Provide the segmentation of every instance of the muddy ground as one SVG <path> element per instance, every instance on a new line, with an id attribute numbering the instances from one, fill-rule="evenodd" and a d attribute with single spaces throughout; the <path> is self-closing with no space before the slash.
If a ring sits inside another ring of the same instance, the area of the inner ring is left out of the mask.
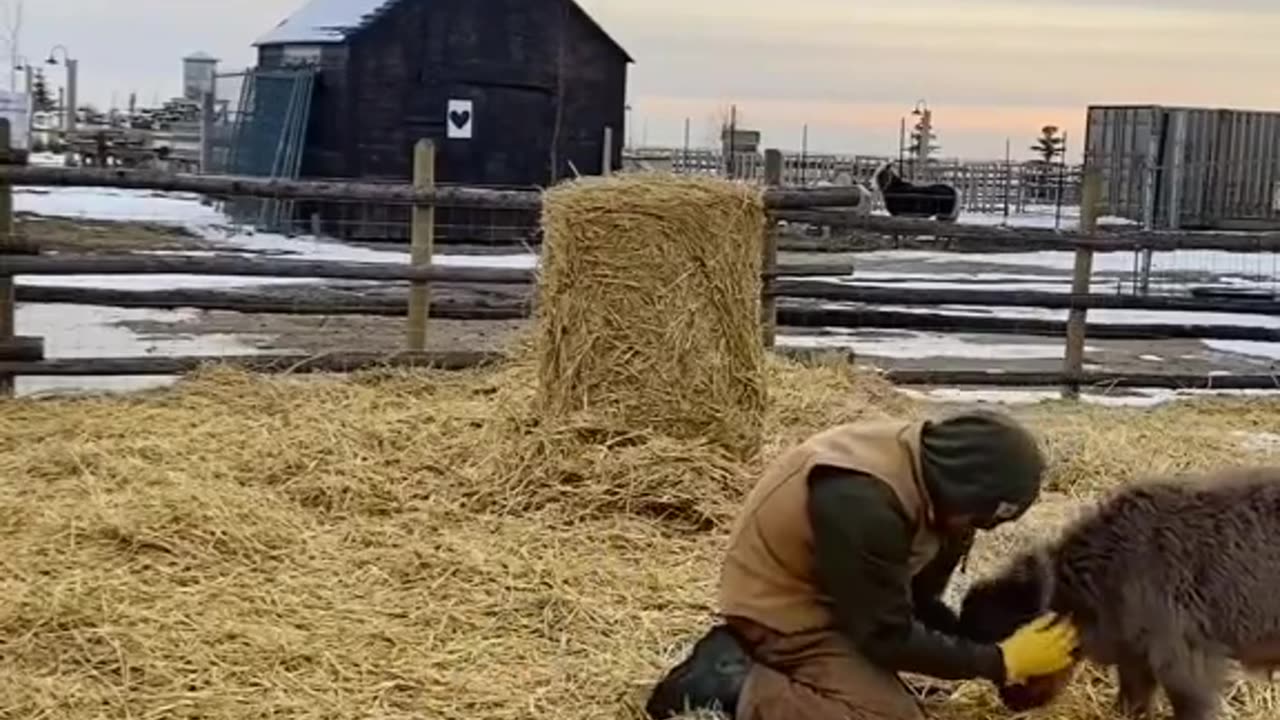
<path id="1" fill-rule="evenodd" d="M 18 236 L 41 251 L 54 252 L 100 254 L 127 252 L 199 250 L 214 250 L 224 247 L 202 239 L 182 228 L 157 223 L 113 221 L 48 217 L 19 212 L 15 216 L 15 231 Z"/>

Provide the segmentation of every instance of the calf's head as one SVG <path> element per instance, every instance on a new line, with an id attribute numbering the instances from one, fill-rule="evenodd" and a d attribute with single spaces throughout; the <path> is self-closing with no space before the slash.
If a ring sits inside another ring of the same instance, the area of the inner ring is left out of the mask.
<path id="1" fill-rule="evenodd" d="M 997 643 L 1009 637 L 1020 628 L 1048 611 L 1052 578 L 1046 555 L 1037 552 L 1020 556 L 999 575 L 973 584 L 963 600 L 960 615 L 960 624 L 963 634 L 976 642 Z M 1023 684 L 1002 686 L 999 690 L 1001 701 L 1008 709 L 1019 712 L 1042 707 L 1052 702 L 1068 683 L 1074 671 L 1074 666 L 1054 674 L 1029 678 Z"/>

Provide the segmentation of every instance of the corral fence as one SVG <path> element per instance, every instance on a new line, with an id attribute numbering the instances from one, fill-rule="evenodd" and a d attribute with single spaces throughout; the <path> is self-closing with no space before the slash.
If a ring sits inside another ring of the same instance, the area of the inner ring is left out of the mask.
<path id="1" fill-rule="evenodd" d="M 497 354 L 480 352 L 425 353 L 428 319 L 511 320 L 530 317 L 529 302 L 470 305 L 431 302 L 432 283 L 505 285 L 533 288 L 537 274 L 529 270 L 432 266 L 436 207 L 537 210 L 542 196 L 536 192 L 435 186 L 433 144 L 422 140 L 415 149 L 415 182 L 401 185 L 289 181 L 254 178 L 180 175 L 146 171 L 0 165 L 0 383 L 11 392 L 15 376 L 177 375 L 210 362 L 223 362 L 263 371 L 350 371 L 371 366 L 471 367 L 501 359 Z M 1077 396 L 1082 387 L 1153 387 L 1179 389 L 1280 389 L 1275 375 L 1207 375 L 1086 372 L 1083 363 L 1085 338 L 1160 339 L 1183 338 L 1280 341 L 1280 330 L 1243 325 L 1135 324 L 1087 325 L 1087 312 L 1095 308 L 1280 315 L 1280 302 L 1269 300 L 1096 294 L 1089 289 L 1095 253 L 1204 249 L 1248 253 L 1280 251 L 1280 234 L 1176 233 L 1097 229 L 1095 212 L 1100 184 L 1095 174 L 1085 183 L 1080 232 L 981 226 L 870 216 L 852 206 L 861 195 L 853 187 L 782 188 L 782 155 L 769 151 L 765 197 L 770 219 L 910 237 L 955 248 L 971 245 L 1074 252 L 1075 262 L 1071 293 L 889 288 L 830 280 L 851 270 L 837 265 L 779 265 L 776 232 L 764 246 L 762 341 L 772 348 L 778 327 L 930 330 L 939 332 L 1053 336 L 1065 338 L 1065 358 L 1061 373 L 893 369 L 885 373 L 895 384 L 1025 387 L 1061 386 L 1066 396 Z M 412 214 L 411 260 L 408 265 L 230 256 L 43 253 L 14 232 L 13 186 L 103 187 L 199 193 L 207 196 L 312 200 L 359 200 L 408 206 Z M 388 316 L 408 317 L 404 353 L 337 352 L 320 356 L 286 355 L 156 357 L 46 358 L 41 338 L 15 335 L 15 307 L 20 302 L 159 309 L 185 308 L 253 313 Z M 15 277 L 42 275 L 144 275 L 148 274 L 340 279 L 409 284 L 408 300 L 350 297 L 337 300 L 281 301 L 278 297 L 205 289 L 138 290 L 16 285 Z M 890 310 L 885 306 L 956 306 L 1068 309 L 1067 321 L 951 315 Z M 0 142 L 8 127 L 0 122 Z"/>
<path id="2" fill-rule="evenodd" d="M 901 175 L 908 180 L 923 184 L 939 182 L 953 185 L 960 195 L 961 207 L 966 212 L 997 214 L 1023 213 L 1033 208 L 1042 208 L 1050 212 L 1079 205 L 1083 165 L 1058 162 L 1030 161 L 976 161 L 956 159 L 942 159 L 921 163 L 912 158 L 864 155 L 848 155 L 783 152 L 782 185 L 788 187 L 864 184 L 869 185 L 876 169 L 885 161 L 899 162 Z M 713 175 L 760 182 L 765 180 L 765 158 L 763 152 L 735 152 L 698 148 L 641 148 L 629 151 L 626 158 L 639 168 L 683 174 Z M 877 199 L 875 210 L 882 209 Z"/>

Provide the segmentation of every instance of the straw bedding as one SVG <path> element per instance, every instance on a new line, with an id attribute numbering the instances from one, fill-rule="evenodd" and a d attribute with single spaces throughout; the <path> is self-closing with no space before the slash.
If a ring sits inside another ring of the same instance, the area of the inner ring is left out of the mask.
<path id="1" fill-rule="evenodd" d="M 171 391 L 126 398 L 0 402 L 0 715 L 5 717 L 420 718 L 455 720 L 630 718 L 645 687 L 707 623 L 724 526 L 758 468 L 716 448 L 647 431 L 622 433 L 608 422 L 581 415 L 563 425 L 536 421 L 535 361 L 459 374 L 376 372 L 340 379 L 263 378 L 220 369 L 203 372 Z M 1203 467 L 1260 457 L 1232 433 L 1274 429 L 1280 404 L 1256 401 L 1206 403 L 1146 412 L 1044 408 L 1028 413 L 1055 453 L 1054 489 L 1031 520 L 983 541 L 969 571 L 980 572 L 1020 533 L 1043 532 L 1037 521 L 1058 522 L 1079 506 L 1078 494 L 1130 478 L 1157 462 Z M 907 415 L 923 411 L 875 378 L 835 366 L 808 368 L 770 361 L 765 455 L 827 423 L 878 414 Z M 932 708 L 939 718 L 1004 718 L 987 687 L 969 683 Z M 1094 677 L 1038 718 L 1105 718 L 1106 679 Z M 1275 718 L 1265 684 L 1242 684 L 1231 700 L 1235 718 Z"/>
<path id="2" fill-rule="evenodd" d="M 587 409 L 627 427 L 659 430 L 676 439 L 706 438 L 745 459 L 759 450 L 765 399 L 764 358 L 759 319 L 765 214 L 761 189 L 749 185 L 712 178 L 643 174 L 583 179 L 555 187 L 544 195 L 545 242 L 538 286 L 537 321 L 542 350 L 539 378 L 539 402 L 546 417 L 565 418 Z"/>

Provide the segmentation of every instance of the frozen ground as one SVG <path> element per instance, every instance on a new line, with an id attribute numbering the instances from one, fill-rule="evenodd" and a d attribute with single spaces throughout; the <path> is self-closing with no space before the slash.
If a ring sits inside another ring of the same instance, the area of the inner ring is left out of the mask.
<path id="1" fill-rule="evenodd" d="M 402 321 L 373 318 L 258 318 L 193 311 L 166 312 L 29 304 L 18 307 L 18 333 L 44 336 L 49 357 L 246 353 L 348 347 L 377 349 L 398 347 Z M 21 188 L 15 192 L 15 210 L 53 217 L 145 222 L 181 226 L 218 251 L 369 262 L 404 263 L 409 255 L 397 249 L 358 246 L 314 238 L 248 232 L 229 224 L 222 214 L 193 195 L 86 188 Z M 1052 370 L 1061 366 L 1062 345 L 1057 339 L 876 330 L 831 330 L 798 334 L 787 331 L 780 345 L 850 347 L 868 361 L 890 366 L 974 369 L 992 368 Z M 827 280 L 910 288 L 1020 289 L 1066 292 L 1073 256 L 1062 252 L 965 255 L 910 251 L 887 251 L 846 256 L 856 267 L 852 276 Z M 1091 342 L 1086 354 L 1090 367 L 1165 372 L 1268 372 L 1280 358 L 1280 344 L 1190 340 L 1162 342 Z M 1155 256 L 1153 285 L 1183 288 L 1189 283 L 1276 289 L 1277 258 L 1210 252 L 1174 252 Z M 77 277 L 19 277 L 18 283 L 132 289 L 219 287 L 297 287 L 314 281 L 255 278 L 164 276 L 81 276 Z M 1260 327 L 1280 327 L 1280 317 L 1103 310 L 1090 313 L 1091 323 L 1161 322 L 1253 324 Z M 170 382 L 165 378 L 117 378 L 112 380 L 19 378 L 20 393 L 73 389 L 126 389 Z M 494 345 L 519 324 L 437 323 L 447 343 Z M 1135 262 L 1131 253 L 1097 256 L 1095 293 L 1128 287 Z M 536 268 L 536 255 L 441 255 L 433 259 L 442 265 Z M 917 312 L 1064 319 L 1066 311 L 978 307 L 913 308 Z M 1038 399 L 1037 393 L 937 390 L 932 394 L 941 401 L 965 398 L 1016 403 Z M 1052 210 L 1011 217 L 1009 224 L 1054 227 Z M 1145 391 L 1111 398 L 1107 402 L 1159 402 L 1173 394 Z M 965 214 L 962 223 L 1001 224 L 1005 217 Z M 796 255 L 783 261 L 829 262 L 836 258 Z M 1074 227 L 1077 215 L 1064 211 L 1061 227 Z"/>

